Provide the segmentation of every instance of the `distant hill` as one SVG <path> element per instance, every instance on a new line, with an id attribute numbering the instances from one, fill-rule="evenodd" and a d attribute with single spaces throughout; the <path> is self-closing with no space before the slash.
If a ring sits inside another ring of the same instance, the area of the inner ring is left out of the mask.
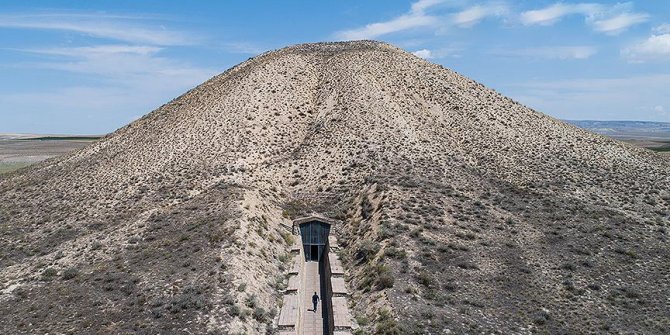
<path id="1" fill-rule="evenodd" d="M 626 139 L 645 139 L 670 140 L 670 123 L 662 122 L 634 121 L 605 121 L 583 120 L 565 120 L 568 122 L 582 128 L 601 134 L 617 138 Z"/>
<path id="2" fill-rule="evenodd" d="M 670 251 L 668 237 L 670 217 L 670 160 L 658 154 L 590 132 L 528 108 L 464 76 L 385 43 L 360 41 L 298 45 L 256 56 L 211 79 L 134 122 L 82 149 L 0 176 L 0 334 L 277 334 L 277 315 L 290 268 L 291 218 L 314 212 L 339 220 L 331 231 L 337 236 L 353 315 L 367 334 L 670 334 Z"/>

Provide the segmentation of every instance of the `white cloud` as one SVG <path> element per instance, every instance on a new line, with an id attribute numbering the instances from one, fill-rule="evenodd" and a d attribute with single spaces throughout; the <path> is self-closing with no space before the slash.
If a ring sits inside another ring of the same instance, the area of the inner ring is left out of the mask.
<path id="1" fill-rule="evenodd" d="M 419 0 L 411 5 L 411 12 L 414 13 L 421 13 L 432 7 L 442 3 L 446 1 L 444 0 Z"/>
<path id="2" fill-rule="evenodd" d="M 416 28 L 432 26 L 436 25 L 438 21 L 437 17 L 426 14 L 426 10 L 438 4 L 444 2 L 444 0 L 422 0 L 413 3 L 409 12 L 388 21 L 372 23 L 359 28 L 337 32 L 335 35 L 339 40 L 353 40 L 372 39 L 384 35 Z"/>
<path id="3" fill-rule="evenodd" d="M 593 23 L 595 31 L 602 32 L 609 34 L 616 34 L 620 33 L 625 30 L 631 26 L 641 23 L 646 22 L 649 18 L 649 14 L 637 13 L 625 13 L 603 20 L 595 20 Z"/>
<path id="4" fill-rule="evenodd" d="M 654 107 L 654 111 L 657 112 L 661 113 L 664 112 L 664 107 L 660 105 Z"/>
<path id="5" fill-rule="evenodd" d="M 412 53 L 416 56 L 421 58 L 428 59 L 432 58 L 432 54 L 431 50 L 426 49 L 422 49 L 414 52 Z"/>
<path id="6" fill-rule="evenodd" d="M 557 3 L 542 9 L 526 11 L 521 14 L 521 20 L 523 24 L 530 25 L 536 24 L 545 25 L 550 25 L 555 23 L 563 17 L 568 15 L 579 14 L 589 17 L 594 15 L 604 9 L 604 6 L 597 4 L 588 4 L 584 3 L 580 4 L 571 4 Z"/>
<path id="7" fill-rule="evenodd" d="M 104 38 L 133 43 L 143 43 L 155 45 L 189 45 L 197 42 L 197 38 L 175 31 L 168 30 L 150 19 L 139 17 L 118 16 L 101 14 L 65 14 L 54 13 L 50 14 L 8 14 L 0 15 L 0 28 L 52 30 L 74 32 L 99 38 Z M 138 21 L 151 21 L 139 25 Z"/>
<path id="8" fill-rule="evenodd" d="M 495 1 L 463 9 L 467 1 L 425 0 L 419 0 L 411 5 L 410 11 L 401 15 L 386 21 L 371 23 L 354 29 L 339 31 L 334 34 L 335 38 L 339 40 L 351 40 L 372 39 L 389 34 L 402 32 L 414 29 L 431 28 L 437 33 L 442 32 L 447 28 L 456 26 L 463 28 L 472 27 L 488 17 L 502 17 L 509 13 L 508 5 L 501 1 Z M 459 12 L 454 12 L 454 8 L 461 8 Z M 438 7 L 443 10 L 438 12 Z"/>
<path id="9" fill-rule="evenodd" d="M 477 5 L 464 10 L 454 15 L 453 20 L 454 24 L 463 27 L 470 27 L 478 23 L 482 20 L 488 17 L 502 16 L 508 13 L 508 8 L 504 4 L 498 3 L 494 3 L 486 5 Z"/>
<path id="10" fill-rule="evenodd" d="M 654 28 L 654 32 L 658 34 L 670 34 L 670 24 L 668 23 L 664 23 Z"/>
<path id="11" fill-rule="evenodd" d="M 542 9 L 528 11 L 521 13 L 520 17 L 521 21 L 524 25 L 551 25 L 561 20 L 563 17 L 571 15 L 581 15 L 585 17 L 586 22 L 590 24 L 595 31 L 614 35 L 622 32 L 634 25 L 645 22 L 649 19 L 649 15 L 645 13 L 637 13 L 632 11 L 633 3 L 628 2 L 624 3 L 618 3 L 610 6 L 592 3 L 579 3 L 573 4 L 557 3 Z"/>
<path id="12" fill-rule="evenodd" d="M 28 49 L 4 49 L 9 50 L 33 53 L 39 54 L 78 57 L 83 57 L 97 55 L 120 54 L 129 54 L 146 55 L 155 54 L 164 48 L 152 46 L 122 45 L 97 45 L 99 46 L 82 47 L 60 48 Z"/>
<path id="13" fill-rule="evenodd" d="M 390 21 L 369 24 L 362 28 L 344 31 L 335 34 L 342 40 L 353 40 L 372 39 L 383 35 L 419 27 L 424 27 L 433 25 L 438 21 L 434 17 L 423 15 L 403 15 Z"/>
<path id="14" fill-rule="evenodd" d="M 645 40 L 621 51 L 622 55 L 630 61 L 633 62 L 643 62 L 649 60 L 670 60 L 670 33 L 665 33 L 667 34 L 653 35 Z"/>
<path id="15" fill-rule="evenodd" d="M 554 46 L 550 47 L 546 47 L 528 48 L 516 50 L 504 50 L 491 52 L 496 55 L 518 57 L 565 60 L 570 59 L 576 59 L 581 60 L 589 58 L 597 53 L 597 48 L 592 46 Z"/>
<path id="16" fill-rule="evenodd" d="M 214 75 L 214 70 L 195 67 L 186 63 L 158 56 L 159 48 L 147 46 L 107 45 L 92 47 L 57 48 L 38 50 L 30 50 L 29 52 L 63 56 L 63 59 L 27 64 L 32 67 L 93 75 L 97 75 L 99 79 L 108 82 L 120 83 L 127 87 L 137 88 L 138 84 L 150 86 L 158 83 L 165 85 L 171 83 L 176 86 L 187 87 L 200 82 Z"/>

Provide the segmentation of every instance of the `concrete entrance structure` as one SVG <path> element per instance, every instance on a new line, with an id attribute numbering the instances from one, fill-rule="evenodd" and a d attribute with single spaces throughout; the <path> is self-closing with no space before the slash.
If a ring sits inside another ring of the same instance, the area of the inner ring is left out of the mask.
<path id="1" fill-rule="evenodd" d="M 293 334 L 309 335 L 314 334 L 348 334 L 353 329 L 354 323 L 347 306 L 347 294 L 343 277 L 343 269 L 336 254 L 329 252 L 337 247 L 337 239 L 330 234 L 333 226 L 337 221 L 314 215 L 293 220 L 292 232 L 296 237 L 296 241 L 291 250 L 294 256 L 293 263 L 289 272 L 289 286 L 285 294 L 284 301 L 279 320 L 280 334 L 284 335 Z M 313 310 L 312 297 L 315 291 L 320 298 L 316 312 Z"/>
<path id="2" fill-rule="evenodd" d="M 336 223 L 337 221 L 325 218 L 320 216 L 313 215 L 306 217 L 300 218 L 293 221 L 293 234 L 299 233 L 301 237 L 306 261 L 323 261 L 324 253 L 328 251 L 329 234 L 332 225 Z"/>

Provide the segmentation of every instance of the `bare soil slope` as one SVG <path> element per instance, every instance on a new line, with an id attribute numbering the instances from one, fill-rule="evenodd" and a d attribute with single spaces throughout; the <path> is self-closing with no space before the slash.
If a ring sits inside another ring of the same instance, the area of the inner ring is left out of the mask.
<path id="1" fill-rule="evenodd" d="M 344 221 L 337 229 L 357 315 L 363 333 L 558 333 L 668 333 L 670 260 L 668 245 L 670 162 L 651 152 L 584 131 L 527 108 L 459 74 L 382 43 L 367 41 L 297 45 L 255 57 L 208 81 L 130 125 L 81 150 L 0 178 L 0 333 L 96 333 L 179 334 L 264 333 L 272 330 L 291 238 L 286 234 L 289 217 L 314 210 Z"/>

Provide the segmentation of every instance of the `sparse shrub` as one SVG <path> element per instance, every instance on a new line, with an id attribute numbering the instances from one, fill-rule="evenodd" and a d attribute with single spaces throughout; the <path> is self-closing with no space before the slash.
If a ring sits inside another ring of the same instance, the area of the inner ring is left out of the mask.
<path id="1" fill-rule="evenodd" d="M 79 272 L 77 268 L 72 267 L 63 271 L 62 276 L 61 276 L 63 280 L 68 280 L 72 279 L 77 276 Z"/>
<path id="2" fill-rule="evenodd" d="M 458 287 L 455 283 L 451 282 L 449 282 L 444 285 L 444 290 L 447 291 L 451 292 L 456 291 Z"/>
<path id="3" fill-rule="evenodd" d="M 233 305 L 235 303 L 235 299 L 232 295 L 228 294 L 226 295 L 225 295 L 222 302 L 226 305 Z"/>
<path id="4" fill-rule="evenodd" d="M 475 264 L 470 262 L 462 261 L 461 261 L 456 264 L 459 268 L 469 270 L 479 269 L 477 268 L 479 267 Z"/>
<path id="5" fill-rule="evenodd" d="M 379 232 L 378 230 L 377 240 L 382 241 L 393 237 L 393 232 L 388 223 L 385 223 L 380 226 Z"/>
<path id="6" fill-rule="evenodd" d="M 172 298 L 168 307 L 168 310 L 173 313 L 177 313 L 183 310 L 192 309 L 196 309 L 198 310 L 203 308 L 207 305 L 205 300 L 200 289 L 193 286 L 189 286 L 183 289 L 182 293 Z"/>
<path id="7" fill-rule="evenodd" d="M 397 323 L 393 318 L 389 310 L 381 310 L 378 314 L 378 318 L 377 325 L 375 329 L 375 334 L 382 335 L 400 335 L 400 330 Z"/>
<path id="8" fill-rule="evenodd" d="M 549 312 L 543 309 L 539 311 L 533 316 L 533 322 L 538 325 L 544 325 L 550 318 Z"/>
<path id="9" fill-rule="evenodd" d="M 565 289 L 569 291 L 574 291 L 576 288 L 571 280 L 567 279 L 565 279 L 562 283 Z"/>
<path id="10" fill-rule="evenodd" d="M 295 240 L 294 236 L 292 235 L 288 232 L 281 232 L 281 235 L 286 244 L 289 245 L 289 246 L 294 244 Z"/>
<path id="11" fill-rule="evenodd" d="M 152 316 L 157 319 L 158 318 L 162 317 L 162 312 L 161 308 L 152 308 L 151 311 Z"/>
<path id="12" fill-rule="evenodd" d="M 240 292 L 244 292 L 246 289 L 247 285 L 246 283 L 242 283 L 237 287 L 237 291 Z"/>
<path id="13" fill-rule="evenodd" d="M 242 308 L 239 316 L 241 320 L 245 320 L 252 314 L 251 310 L 244 308 Z"/>
<path id="14" fill-rule="evenodd" d="M 354 258 L 363 262 L 367 262 L 375 256 L 379 250 L 379 246 L 373 242 L 369 240 L 365 240 L 360 243 L 357 251 Z"/>
<path id="15" fill-rule="evenodd" d="M 422 285 L 426 287 L 429 287 L 433 285 L 433 279 L 431 275 L 428 272 L 424 271 L 420 271 L 417 275 L 417 282 Z"/>
<path id="16" fill-rule="evenodd" d="M 423 230 L 423 228 L 419 228 L 412 230 L 409 235 L 411 236 L 409 237 L 415 238 L 419 237 L 419 236 Z"/>
<path id="17" fill-rule="evenodd" d="M 625 255 L 633 259 L 639 258 L 636 252 L 619 247 L 617 247 L 614 251 L 619 254 Z"/>
<path id="18" fill-rule="evenodd" d="M 387 257 L 395 259 L 404 259 L 408 256 L 405 250 L 403 250 L 390 246 L 392 247 L 387 247 L 384 252 L 384 256 Z"/>
<path id="19" fill-rule="evenodd" d="M 355 318 L 359 326 L 366 326 L 369 322 L 368 317 L 364 315 L 356 315 Z"/>
<path id="20" fill-rule="evenodd" d="M 275 277 L 275 281 L 274 286 L 277 291 L 282 291 L 286 289 L 285 278 L 283 275 L 278 275 Z"/>
<path id="21" fill-rule="evenodd" d="M 14 293 L 18 301 L 23 300 L 28 297 L 28 292 L 25 288 L 21 287 L 19 287 L 15 289 L 13 293 Z"/>
<path id="22" fill-rule="evenodd" d="M 462 239 L 470 240 L 474 240 L 476 239 L 476 235 L 473 233 L 469 232 L 467 233 L 456 233 L 455 236 Z"/>
<path id="23" fill-rule="evenodd" d="M 260 307 L 256 307 L 255 309 L 254 307 L 253 315 L 254 319 L 255 319 L 260 322 L 264 322 L 266 321 L 267 313 L 264 309 Z"/>
<path id="24" fill-rule="evenodd" d="M 223 232 L 219 230 L 209 233 L 207 237 L 209 242 L 213 244 L 222 242 L 224 240 L 224 236 L 225 236 Z"/>
<path id="25" fill-rule="evenodd" d="M 379 290 L 383 290 L 384 289 L 393 287 L 394 283 L 394 277 L 389 268 L 383 265 L 378 267 L 377 282 L 377 286 Z"/>
<path id="26" fill-rule="evenodd" d="M 285 263 L 289 261 L 290 259 L 290 258 L 289 254 L 285 254 L 287 253 L 279 255 L 278 259 L 281 263 Z"/>
<path id="27" fill-rule="evenodd" d="M 432 320 L 435 316 L 434 310 L 430 309 L 429 310 L 425 310 L 421 311 L 421 315 L 424 320 Z"/>
<path id="28" fill-rule="evenodd" d="M 597 291 L 601 289 L 600 285 L 593 283 L 591 285 L 590 283 L 587 287 L 592 290 Z"/>
<path id="29" fill-rule="evenodd" d="M 568 262 L 561 264 L 560 268 L 564 270 L 573 271 L 577 268 L 576 267 L 573 263 Z"/>
<path id="30" fill-rule="evenodd" d="M 248 296 L 245 302 L 246 306 L 250 308 L 254 308 L 258 306 L 257 298 L 256 294 L 251 294 L 253 295 Z"/>
<path id="31" fill-rule="evenodd" d="M 361 206 L 361 215 L 364 221 L 370 218 L 374 209 L 373 206 L 366 195 L 362 198 L 360 206 Z"/>
<path id="32" fill-rule="evenodd" d="M 42 280 L 50 280 L 57 275 L 58 271 L 56 269 L 49 267 L 50 268 L 46 268 L 42 273 Z"/>
<path id="33" fill-rule="evenodd" d="M 238 317 L 241 315 L 241 308 L 237 305 L 233 305 L 229 308 L 229 312 L 231 316 Z"/>
<path id="34" fill-rule="evenodd" d="M 283 209 L 282 215 L 283 217 L 292 219 L 304 214 L 308 211 L 309 204 L 302 200 L 291 200 L 284 204 Z M 295 183 L 300 181 L 292 181 Z M 291 186 L 298 185 L 296 184 Z"/>

